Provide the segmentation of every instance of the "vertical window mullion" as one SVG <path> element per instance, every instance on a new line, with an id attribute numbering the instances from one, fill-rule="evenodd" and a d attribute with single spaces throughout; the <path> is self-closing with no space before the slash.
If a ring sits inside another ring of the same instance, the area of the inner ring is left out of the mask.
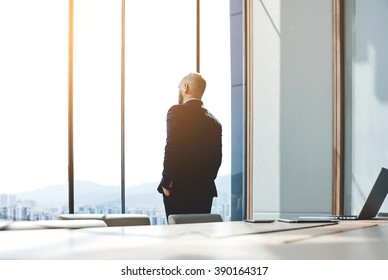
<path id="1" fill-rule="evenodd" d="M 345 131 L 344 122 L 344 71 L 344 0 L 333 0 L 333 80 L 333 175 L 332 198 L 332 213 L 336 215 L 340 215 L 344 214 L 344 129 Z"/>
<path id="2" fill-rule="evenodd" d="M 125 212 L 125 0 L 122 0 L 122 8 L 121 43 L 121 208 L 123 215 Z"/>
<path id="3" fill-rule="evenodd" d="M 69 213 L 72 214 L 74 213 L 74 163 L 73 159 L 74 155 L 73 150 L 73 50 L 74 44 L 73 46 L 74 11 L 74 0 L 69 0 L 69 34 L 68 47 L 69 51 L 68 72 L 68 162 L 68 181 L 69 209 Z"/>
<path id="4" fill-rule="evenodd" d="M 196 11 L 196 70 L 199 74 L 200 72 L 200 0 L 197 0 Z"/>

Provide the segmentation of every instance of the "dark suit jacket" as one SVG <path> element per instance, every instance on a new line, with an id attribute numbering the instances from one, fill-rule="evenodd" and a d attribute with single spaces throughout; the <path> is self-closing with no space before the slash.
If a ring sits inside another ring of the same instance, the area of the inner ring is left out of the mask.
<path id="1" fill-rule="evenodd" d="M 170 108 L 167 115 L 167 137 L 165 149 L 163 177 L 158 187 L 158 191 L 162 193 L 162 187 L 169 188 L 174 192 L 184 193 L 188 195 L 199 191 L 203 194 L 204 192 L 210 196 L 217 196 L 217 192 L 214 181 L 216 179 L 222 158 L 222 127 L 218 120 L 204 107 L 202 101 L 198 100 L 190 100 L 181 105 L 175 105 Z"/>

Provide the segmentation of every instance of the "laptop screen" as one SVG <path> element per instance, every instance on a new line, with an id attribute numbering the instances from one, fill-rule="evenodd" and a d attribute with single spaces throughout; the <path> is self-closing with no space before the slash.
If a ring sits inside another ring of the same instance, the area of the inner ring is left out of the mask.
<path id="1" fill-rule="evenodd" d="M 363 207 L 357 219 L 367 220 L 365 219 L 371 219 L 375 217 L 380 209 L 385 199 L 388 192 L 388 169 L 382 167 L 382 169 Z"/>

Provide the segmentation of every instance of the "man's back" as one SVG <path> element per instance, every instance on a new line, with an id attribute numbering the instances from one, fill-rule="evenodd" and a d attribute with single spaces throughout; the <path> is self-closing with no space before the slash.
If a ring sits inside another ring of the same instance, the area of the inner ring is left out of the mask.
<path id="1" fill-rule="evenodd" d="M 203 103 L 199 100 L 191 100 L 182 105 L 176 105 L 169 109 L 167 118 L 168 128 L 168 136 L 166 146 L 171 157 L 166 159 L 171 162 L 171 166 L 174 171 L 173 176 L 175 180 L 187 182 L 207 182 L 215 180 L 221 163 L 222 155 L 222 127 L 218 120 L 208 111 L 203 107 Z"/>

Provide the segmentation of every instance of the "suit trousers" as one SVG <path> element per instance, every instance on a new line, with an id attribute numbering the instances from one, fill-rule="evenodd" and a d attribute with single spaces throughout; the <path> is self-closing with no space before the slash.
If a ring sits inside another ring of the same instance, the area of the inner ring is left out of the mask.
<path id="1" fill-rule="evenodd" d="M 171 195 L 167 197 L 167 196 L 163 194 L 163 199 L 167 220 L 169 215 L 174 214 L 203 214 L 210 213 L 211 211 L 213 196 L 205 194 L 199 195 L 189 195 L 178 193 L 171 192 Z"/>

